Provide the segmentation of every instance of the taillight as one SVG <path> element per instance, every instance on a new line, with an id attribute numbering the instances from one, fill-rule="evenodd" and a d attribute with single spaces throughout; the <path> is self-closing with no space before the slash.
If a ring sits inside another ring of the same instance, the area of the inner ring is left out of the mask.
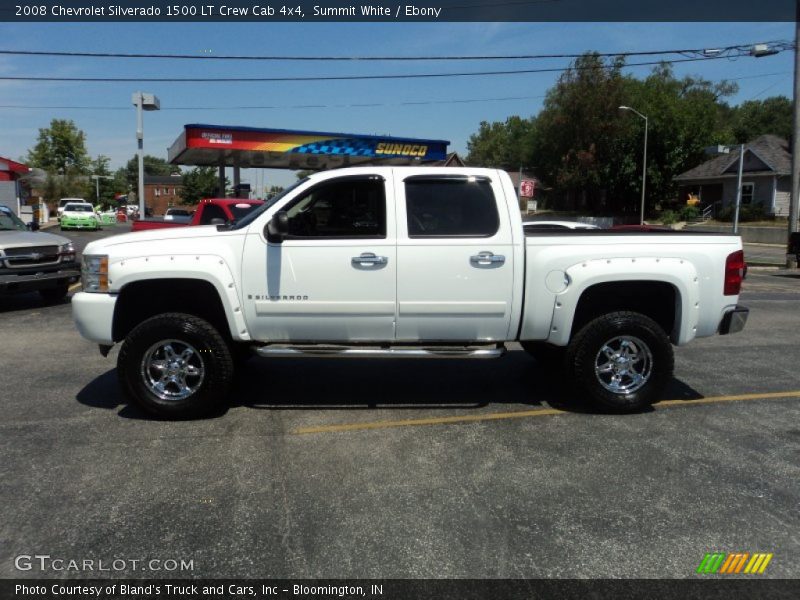
<path id="1" fill-rule="evenodd" d="M 741 285 L 746 273 L 746 267 L 743 250 L 739 250 L 728 255 L 725 266 L 724 295 L 728 296 L 740 294 Z"/>

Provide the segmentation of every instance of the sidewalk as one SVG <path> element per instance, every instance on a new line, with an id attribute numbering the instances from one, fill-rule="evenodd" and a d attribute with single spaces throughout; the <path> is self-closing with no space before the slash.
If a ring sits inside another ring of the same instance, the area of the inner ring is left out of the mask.
<path id="1" fill-rule="evenodd" d="M 744 243 L 745 261 L 750 265 L 781 266 L 785 266 L 786 262 L 786 245 L 758 244 Z"/>

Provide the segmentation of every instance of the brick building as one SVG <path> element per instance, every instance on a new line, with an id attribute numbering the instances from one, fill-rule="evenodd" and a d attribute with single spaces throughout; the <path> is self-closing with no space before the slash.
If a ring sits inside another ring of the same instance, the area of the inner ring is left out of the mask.
<path id="1" fill-rule="evenodd" d="M 152 210 L 153 215 L 158 216 L 163 215 L 168 207 L 181 205 L 181 199 L 180 194 L 182 187 L 182 178 L 180 175 L 162 176 L 152 176 L 146 175 L 144 179 L 144 186 L 145 202 L 146 206 Z"/>

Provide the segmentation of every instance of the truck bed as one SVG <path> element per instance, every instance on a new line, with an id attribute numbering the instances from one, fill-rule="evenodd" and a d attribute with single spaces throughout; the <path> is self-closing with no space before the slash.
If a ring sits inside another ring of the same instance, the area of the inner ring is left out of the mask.
<path id="1" fill-rule="evenodd" d="M 725 311 L 735 306 L 737 296 L 723 296 L 725 274 L 724 266 L 729 255 L 741 249 L 740 236 L 716 233 L 672 231 L 662 232 L 613 231 L 600 229 L 586 230 L 540 231 L 524 235 L 526 246 L 524 315 L 520 335 L 521 339 L 544 340 L 557 345 L 565 345 L 570 339 L 573 318 L 582 293 L 597 283 L 613 281 L 652 281 L 667 284 L 674 290 L 677 311 L 676 330 L 670 333 L 674 343 L 682 345 L 697 337 L 713 335 Z"/>

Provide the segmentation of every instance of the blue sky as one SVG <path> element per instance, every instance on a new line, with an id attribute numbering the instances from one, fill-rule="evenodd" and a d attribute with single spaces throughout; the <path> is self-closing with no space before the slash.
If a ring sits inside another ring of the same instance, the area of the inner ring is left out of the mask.
<path id="1" fill-rule="evenodd" d="M 86 134 L 91 155 L 107 154 L 116 168 L 135 154 L 135 114 L 129 98 L 138 87 L 159 96 L 164 110 L 145 114 L 145 151 L 163 157 L 185 123 L 203 123 L 450 139 L 450 149 L 465 153 L 467 140 L 483 121 L 505 120 L 510 115 L 529 116 L 538 112 L 544 94 L 557 78 L 555 73 L 460 78 L 319 82 L 243 83 L 49 83 L 0 81 L 0 105 L 113 106 L 118 110 L 0 108 L 0 156 L 19 158 L 35 143 L 38 128 L 46 126 L 53 117 L 73 119 Z M 420 55 L 578 53 L 590 50 L 609 52 L 675 48 L 708 48 L 778 39 L 793 40 L 794 23 L 361 23 L 205 24 L 183 23 L 4 23 L 0 25 L 0 49 L 14 49 L 137 53 L 324 55 Z M 531 68 L 525 61 L 405 63 L 356 63 L 172 61 L 0 56 L 0 75 L 123 76 L 306 76 L 336 74 L 383 74 Z M 712 80 L 739 78 L 740 91 L 731 103 L 780 94 L 791 96 L 793 59 L 790 52 L 760 59 L 745 58 L 676 65 L 675 73 L 699 75 Z M 291 172 L 267 171 L 257 183 L 285 184 L 295 179 Z M 565 59 L 534 62 L 534 67 L 566 67 Z M 243 110 L 225 108 L 240 105 L 272 105 L 277 109 Z M 456 103 L 446 101 L 507 98 L 523 99 Z M 255 171 L 243 172 L 243 180 L 256 184 Z M 401 105 L 401 102 L 435 101 L 441 104 Z M 628 71 L 643 76 L 650 67 L 637 67 Z M 220 107 L 216 110 L 189 110 L 185 107 Z M 370 103 L 381 106 L 357 107 L 349 105 Z M 326 108 L 298 108 L 312 103 Z"/>

